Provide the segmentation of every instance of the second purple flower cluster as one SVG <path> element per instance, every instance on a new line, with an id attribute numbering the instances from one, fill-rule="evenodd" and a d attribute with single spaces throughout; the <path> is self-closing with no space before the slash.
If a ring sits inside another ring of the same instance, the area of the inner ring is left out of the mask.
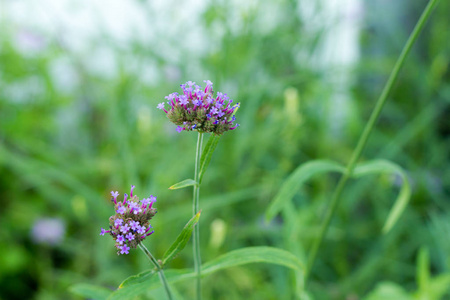
<path id="1" fill-rule="evenodd" d="M 119 193 L 111 191 L 112 199 L 115 205 L 115 215 L 111 216 L 109 220 L 110 222 L 109 230 L 101 229 L 100 235 L 104 235 L 105 233 L 109 233 L 115 241 L 115 246 L 118 250 L 117 254 L 128 254 L 131 248 L 136 248 L 139 243 L 154 232 L 149 222 L 152 217 L 157 213 L 156 208 L 151 207 L 156 200 L 156 197 L 152 195 L 148 198 L 140 200 L 137 196 L 133 196 L 133 190 L 135 186 L 131 186 L 130 199 L 125 193 L 123 201 L 117 200 Z"/>

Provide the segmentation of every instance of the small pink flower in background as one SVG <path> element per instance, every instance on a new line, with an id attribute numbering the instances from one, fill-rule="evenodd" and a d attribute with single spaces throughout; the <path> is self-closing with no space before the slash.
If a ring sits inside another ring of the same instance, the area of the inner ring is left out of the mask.
<path id="1" fill-rule="evenodd" d="M 36 243 L 40 244 L 57 245 L 61 243 L 64 237 L 66 231 L 66 227 L 64 221 L 59 218 L 40 218 L 35 221 L 32 228 L 31 233 L 31 239 Z"/>

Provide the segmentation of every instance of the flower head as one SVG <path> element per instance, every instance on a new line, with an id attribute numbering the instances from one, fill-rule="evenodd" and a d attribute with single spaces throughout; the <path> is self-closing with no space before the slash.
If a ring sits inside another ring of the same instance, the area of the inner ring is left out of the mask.
<path id="1" fill-rule="evenodd" d="M 214 97 L 213 84 L 210 80 L 205 80 L 206 87 L 204 89 L 200 86 L 195 84 L 195 82 L 190 81 L 180 85 L 183 91 L 181 95 L 177 93 L 173 93 L 166 97 L 170 106 L 166 111 L 164 108 L 164 102 L 157 106 L 164 111 L 171 122 L 179 126 L 175 129 L 179 132 L 184 131 L 191 131 L 196 130 L 200 132 L 211 132 L 220 135 L 227 131 L 236 129 L 235 119 L 234 115 L 239 107 L 239 104 L 231 106 L 232 101 L 226 94 L 219 92 Z"/>
<path id="2" fill-rule="evenodd" d="M 148 236 L 148 230 L 152 228 L 149 221 L 153 218 L 157 211 L 152 206 L 156 199 L 157 198 L 152 195 L 148 198 L 141 200 L 133 193 L 135 186 L 131 187 L 130 197 L 126 194 L 124 194 L 124 201 L 117 201 L 118 192 L 111 192 L 111 194 L 114 198 L 115 210 L 115 214 L 109 218 L 109 230 L 101 229 L 100 235 L 104 235 L 105 233 L 109 233 L 115 241 L 115 245 L 118 250 L 117 254 L 128 254 L 130 249 L 134 248 Z"/>

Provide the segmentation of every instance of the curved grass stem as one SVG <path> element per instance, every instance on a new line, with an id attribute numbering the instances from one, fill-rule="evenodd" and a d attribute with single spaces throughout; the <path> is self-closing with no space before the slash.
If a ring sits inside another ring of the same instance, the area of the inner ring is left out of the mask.
<path id="1" fill-rule="evenodd" d="M 315 261 L 320 246 L 329 227 L 329 225 L 339 203 L 340 197 L 354 169 L 356 164 L 360 157 L 367 143 L 367 141 L 374 127 L 389 94 L 398 76 L 400 70 L 407 56 L 416 40 L 430 16 L 432 11 L 437 4 L 439 0 L 430 0 L 422 14 L 414 29 L 410 35 L 399 57 L 381 94 L 376 103 L 369 120 L 366 125 L 363 132 L 360 137 L 356 147 L 346 168 L 346 172 L 342 175 L 332 196 L 329 202 L 328 208 L 317 239 L 314 242 L 309 255 L 307 264 L 305 281 L 309 276 Z"/>

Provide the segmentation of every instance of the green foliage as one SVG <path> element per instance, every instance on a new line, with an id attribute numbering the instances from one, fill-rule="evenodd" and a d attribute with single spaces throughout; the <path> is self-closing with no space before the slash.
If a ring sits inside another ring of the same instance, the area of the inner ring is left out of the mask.
<path id="1" fill-rule="evenodd" d="M 201 211 L 199 211 L 194 217 L 190 219 L 181 232 L 175 241 L 169 248 L 164 255 L 162 262 L 162 266 L 166 265 L 169 261 L 173 260 L 179 252 L 183 250 L 190 238 L 192 234 L 194 227 L 198 222 L 200 217 Z"/>
<path id="2" fill-rule="evenodd" d="M 266 220 L 270 220 L 274 218 L 276 214 L 280 212 L 286 202 L 291 200 L 297 192 L 304 182 L 311 178 L 315 175 L 323 173 L 334 172 L 344 172 L 345 168 L 341 165 L 335 162 L 329 161 L 319 160 L 308 162 L 298 167 L 288 178 L 283 184 L 271 204 L 268 208 L 266 212 Z"/>
<path id="3" fill-rule="evenodd" d="M 89 284 L 78 284 L 70 287 L 70 291 L 75 294 L 79 296 L 95 300 L 106 300 L 108 297 L 112 292 L 112 291 L 106 288 L 93 285 Z"/>
<path id="4" fill-rule="evenodd" d="M 426 248 L 421 248 L 418 254 L 417 261 L 417 271 L 416 278 L 418 289 L 414 293 L 409 293 L 403 288 L 397 284 L 390 282 L 383 282 L 378 284 L 377 286 L 364 300 L 386 299 L 391 300 L 397 299 L 404 300 L 426 300 L 424 299 L 433 300 L 444 299 L 450 288 L 450 273 L 441 274 L 433 278 L 430 277 L 429 252 Z"/>
<path id="5" fill-rule="evenodd" d="M 298 167 L 288 178 L 283 184 L 279 191 L 266 212 L 266 219 L 270 220 L 282 209 L 286 202 L 291 201 L 295 194 L 305 182 L 317 174 L 332 172 L 336 172 L 345 173 L 345 168 L 337 163 L 329 161 L 315 160 L 304 164 Z M 358 165 L 352 173 L 352 176 L 357 178 L 374 173 L 392 173 L 396 174 L 402 178 L 402 185 L 398 196 L 386 220 L 382 231 L 386 233 L 391 229 L 398 220 L 406 207 L 410 198 L 411 192 L 410 184 L 405 171 L 397 165 L 391 162 L 383 160 L 374 160 Z"/>
<path id="6" fill-rule="evenodd" d="M 401 49 L 425 5 L 424 1 L 362 1 L 362 8 L 341 6 L 346 15 L 330 18 L 326 2 L 280 0 L 254 2 L 207 1 L 200 7 L 164 6 L 152 1 L 132 2 L 145 25 L 144 30 L 127 29 L 126 20 L 115 20 L 132 38 L 124 39 L 111 35 L 101 14 L 107 7 L 85 18 L 97 32 L 83 41 L 84 31 L 64 23 L 65 15 L 48 13 L 49 30 L 34 23 L 34 8 L 9 1 L 2 3 L 0 46 L 0 284 L 0 299 L 80 299 L 94 295 L 69 293 L 69 287 L 81 282 L 113 289 L 130 276 L 150 268 L 145 256 L 137 250 L 118 257 L 112 241 L 97 234 L 113 212 L 109 191 L 123 191 L 133 184 L 139 188 L 138 195 L 156 195 L 158 213 L 151 223 L 155 230 L 147 244 L 157 258 L 162 257 L 192 214 L 190 189 L 167 190 L 175 182 L 192 177 L 196 132 L 175 132 L 175 127 L 155 106 L 185 81 L 213 80 L 215 90 L 225 92 L 240 106 L 237 118 L 241 127 L 222 135 L 201 184 L 202 225 L 200 232 L 203 261 L 208 262 L 237 249 L 264 245 L 284 249 L 303 261 L 319 231 L 318 225 L 341 171 L 320 171 L 293 181 L 290 189 L 283 188 L 297 169 L 318 161 L 346 163 Z M 450 44 L 449 1 L 441 1 L 409 55 L 360 160 L 367 163 L 381 160 L 401 166 L 402 172 L 387 166 L 373 166 L 373 175 L 350 179 L 306 287 L 310 299 L 362 299 L 391 293 L 395 297 L 449 299 L 450 245 L 449 162 Z M 296 299 L 302 292 L 301 273 L 276 264 L 257 264 L 227 268 L 204 277 L 203 299 Z M 193 299 L 192 260 L 189 243 L 166 270 L 174 289 L 186 299 Z M 327 48 L 330 35 L 337 40 L 341 22 L 358 21 L 355 64 L 343 65 L 327 61 L 328 54 L 339 55 L 346 42 L 338 41 L 338 47 Z M 34 241 L 31 228 L 42 217 L 60 218 L 66 226 L 62 244 L 44 244 Z M 146 299 L 158 299 L 159 278 L 146 272 L 136 293 Z M 211 245 L 213 223 L 224 223 L 222 243 Z M 419 265 L 427 265 L 428 275 L 419 285 L 416 273 Z M 417 263 L 419 249 L 428 248 L 426 263 Z M 74 12 L 84 13 L 84 5 L 76 5 Z M 406 210 L 407 186 L 411 192 Z M 277 197 L 283 190 L 289 197 Z M 381 236 L 380 229 L 391 229 Z M 148 33 L 142 40 L 138 32 Z M 84 284 L 85 294 L 92 288 Z"/>
<path id="7" fill-rule="evenodd" d="M 218 143 L 221 136 L 212 133 L 206 144 L 202 152 L 200 160 L 199 180 L 199 184 L 201 184 L 203 177 L 210 162 L 213 154 L 216 148 Z"/>
<path id="8" fill-rule="evenodd" d="M 429 249 L 422 247 L 418 253 L 417 262 L 417 269 L 416 278 L 418 289 L 416 293 L 414 293 L 414 299 L 422 300 L 426 299 L 435 300 L 442 299 L 450 289 L 450 272 L 444 273 L 432 278 L 430 272 L 430 260 Z"/>
<path id="9" fill-rule="evenodd" d="M 400 286 L 394 283 L 388 282 L 383 282 L 379 284 L 378 284 L 375 290 L 371 292 L 368 296 L 363 299 L 366 300 L 380 300 L 378 299 L 394 300 L 398 299 L 399 300 L 412 300 L 411 296 Z"/>
<path id="10" fill-rule="evenodd" d="M 195 180 L 191 179 L 187 179 L 168 187 L 172 190 L 179 189 L 191 186 L 194 186 L 198 183 Z"/>
<path id="11" fill-rule="evenodd" d="M 247 248 L 235 250 L 225 254 L 207 263 L 202 266 L 202 274 L 206 275 L 226 268 L 252 263 L 267 263 L 280 265 L 297 271 L 304 271 L 304 267 L 297 257 L 287 251 L 280 249 L 268 247 L 249 247 Z"/>
<path id="12" fill-rule="evenodd" d="M 304 268 L 301 262 L 293 255 L 290 252 L 280 249 L 268 247 L 250 247 L 242 249 L 234 250 L 202 265 L 202 277 L 208 276 L 216 272 L 229 268 L 252 263 L 263 263 L 279 265 L 300 272 L 304 272 Z M 119 289 L 112 294 L 108 299 L 111 300 L 116 299 L 131 298 L 140 295 L 147 291 L 157 288 L 160 284 L 159 279 L 154 275 L 154 271 L 152 270 L 138 274 L 127 279 L 121 284 Z M 165 272 L 168 280 L 171 284 L 195 278 L 195 273 L 191 270 L 169 270 Z"/>
<path id="13" fill-rule="evenodd" d="M 388 216 L 383 227 L 383 232 L 386 233 L 390 230 L 398 220 L 405 209 L 409 201 L 411 194 L 411 189 L 410 184 L 405 172 L 402 168 L 395 164 L 391 162 L 383 160 L 376 160 L 364 163 L 356 167 L 352 175 L 355 177 L 361 177 L 369 174 L 376 173 L 374 174 L 383 173 L 393 173 L 401 177 L 402 181 L 402 185 L 398 196 L 395 201 L 394 205 L 390 211 Z"/>

